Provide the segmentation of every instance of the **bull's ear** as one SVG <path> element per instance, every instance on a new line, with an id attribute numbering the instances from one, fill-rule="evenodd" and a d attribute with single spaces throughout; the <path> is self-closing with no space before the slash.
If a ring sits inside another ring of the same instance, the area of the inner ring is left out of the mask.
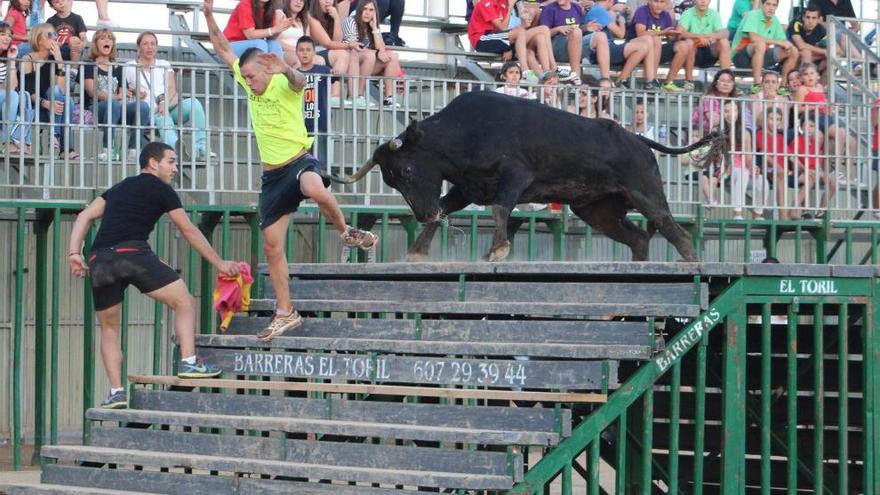
<path id="1" fill-rule="evenodd" d="M 406 138 L 407 144 L 411 144 L 410 145 L 418 143 L 421 138 L 423 137 L 424 133 L 419 127 L 419 121 L 413 119 L 410 124 L 407 128 L 406 133 Z"/>

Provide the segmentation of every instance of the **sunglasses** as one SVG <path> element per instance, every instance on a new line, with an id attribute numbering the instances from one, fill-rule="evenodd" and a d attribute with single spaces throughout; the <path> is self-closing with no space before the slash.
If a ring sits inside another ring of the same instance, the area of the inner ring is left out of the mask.
<path id="1" fill-rule="evenodd" d="M 57 37 L 57 33 L 53 31 L 54 32 L 50 32 L 46 33 L 46 36 L 50 39 L 56 39 Z"/>

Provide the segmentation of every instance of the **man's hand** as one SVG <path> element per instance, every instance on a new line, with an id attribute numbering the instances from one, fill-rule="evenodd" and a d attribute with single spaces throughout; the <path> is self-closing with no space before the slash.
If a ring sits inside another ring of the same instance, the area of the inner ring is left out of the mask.
<path id="1" fill-rule="evenodd" d="M 89 268 L 82 255 L 82 254 L 77 253 L 75 254 L 71 254 L 68 258 L 70 268 L 73 275 L 79 278 L 84 278 L 88 274 Z"/>
<path id="2" fill-rule="evenodd" d="M 204 0 L 202 9 L 203 13 L 206 17 L 209 16 L 213 15 L 213 0 Z"/>
<path id="3" fill-rule="evenodd" d="M 290 67 L 279 57 L 273 53 L 264 53 L 266 52 L 258 54 L 258 62 L 268 74 L 282 74 L 288 71 Z"/>
<path id="4" fill-rule="evenodd" d="M 593 20 L 592 20 L 587 23 L 585 27 L 588 32 L 596 32 L 601 30 L 601 27 L 597 21 Z"/>
<path id="5" fill-rule="evenodd" d="M 239 262 L 230 260 L 222 260 L 217 264 L 216 268 L 219 272 L 228 277 L 234 277 L 238 276 L 241 272 L 241 267 Z"/>

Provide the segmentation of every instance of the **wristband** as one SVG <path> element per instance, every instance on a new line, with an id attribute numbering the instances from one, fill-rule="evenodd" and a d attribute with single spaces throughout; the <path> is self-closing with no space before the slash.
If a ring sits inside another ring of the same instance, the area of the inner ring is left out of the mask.
<path id="1" fill-rule="evenodd" d="M 269 36 L 273 36 L 273 27 L 270 26 L 268 29 Z"/>
<path id="2" fill-rule="evenodd" d="M 82 253 L 69 253 L 68 257 L 75 255 L 82 256 Z"/>

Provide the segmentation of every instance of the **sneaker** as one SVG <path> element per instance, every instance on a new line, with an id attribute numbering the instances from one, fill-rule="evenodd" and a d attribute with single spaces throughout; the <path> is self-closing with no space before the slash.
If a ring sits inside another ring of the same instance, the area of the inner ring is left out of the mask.
<path id="1" fill-rule="evenodd" d="M 103 162 L 108 161 L 108 160 L 110 156 L 107 148 L 102 148 L 102 150 L 97 156 L 97 160 Z"/>
<path id="2" fill-rule="evenodd" d="M 379 237 L 371 232 L 358 229 L 348 226 L 345 232 L 340 234 L 342 240 L 346 247 L 357 247 L 361 249 L 368 250 L 375 246 Z"/>
<path id="3" fill-rule="evenodd" d="M 100 28 L 114 29 L 118 29 L 120 26 L 118 23 L 111 19 L 102 20 L 98 19 L 96 22 L 96 26 Z"/>
<path id="4" fill-rule="evenodd" d="M 660 83 L 656 80 L 651 80 L 653 81 L 646 81 L 644 84 L 643 89 L 646 91 L 656 91 L 660 87 Z"/>
<path id="5" fill-rule="evenodd" d="M 682 84 L 681 88 L 685 91 L 690 92 L 695 92 L 696 88 L 695 83 L 692 81 L 687 81 L 687 80 Z"/>
<path id="6" fill-rule="evenodd" d="M 576 77 L 571 80 L 572 85 L 576 87 L 580 87 L 583 84 L 581 78 L 577 77 Z"/>
<path id="7" fill-rule="evenodd" d="M 749 89 L 750 94 L 757 94 L 761 92 L 761 84 L 756 84 L 751 85 L 750 90 Z"/>
<path id="8" fill-rule="evenodd" d="M 330 106 L 333 107 L 340 107 L 342 102 L 341 98 L 337 96 L 331 96 L 329 100 L 330 102 Z"/>
<path id="9" fill-rule="evenodd" d="M 874 210 L 872 214 L 874 218 L 880 220 L 880 210 Z"/>
<path id="10" fill-rule="evenodd" d="M 744 220 L 744 219 L 743 215 L 735 215 L 733 218 L 733 220 Z"/>
<path id="11" fill-rule="evenodd" d="M 790 96 L 791 94 L 790 90 L 788 88 L 780 86 L 777 91 L 777 94 L 781 96 Z"/>
<path id="12" fill-rule="evenodd" d="M 539 84 L 539 76 L 533 70 L 529 69 L 522 73 L 521 82 L 531 84 Z"/>
<path id="13" fill-rule="evenodd" d="M 285 331 L 294 329 L 302 325 L 303 319 L 295 309 L 288 315 L 281 315 L 276 313 L 275 316 L 267 327 L 257 335 L 258 339 L 265 342 L 269 342 L 275 337 L 285 332 Z"/>
<path id="14" fill-rule="evenodd" d="M 393 96 L 386 96 L 382 101 L 383 106 L 392 106 L 396 108 L 400 108 L 401 106 L 400 104 L 395 102 Z"/>
<path id="15" fill-rule="evenodd" d="M 571 81 L 576 78 L 576 75 L 571 72 L 570 70 L 563 67 L 557 67 L 556 72 L 559 82 L 562 83 Z"/>
<path id="16" fill-rule="evenodd" d="M 201 357 L 196 357 L 196 361 L 193 365 L 181 360 L 178 363 L 178 367 L 177 376 L 181 378 L 210 378 L 218 376 L 222 373 L 222 370 L 217 366 L 205 363 Z"/>
<path id="17" fill-rule="evenodd" d="M 629 79 L 618 79 L 616 83 L 615 84 L 617 88 L 626 89 L 632 89 L 631 84 Z"/>
<path id="18" fill-rule="evenodd" d="M 127 402 L 127 394 L 124 390 L 113 393 L 108 393 L 108 397 L 101 403 L 101 408 L 110 409 L 126 409 L 128 405 Z"/>
<path id="19" fill-rule="evenodd" d="M 670 81 L 665 83 L 662 87 L 663 90 L 667 92 L 678 93 L 680 93 L 684 91 L 684 90 L 675 84 L 674 81 Z"/>
<path id="20" fill-rule="evenodd" d="M 359 96 L 354 99 L 354 106 L 358 108 L 375 108 L 376 104 L 372 101 L 368 101 L 364 96 Z"/>
<path id="21" fill-rule="evenodd" d="M 133 162 L 137 160 L 137 153 L 136 149 L 129 149 L 127 153 L 127 161 L 129 162 Z"/>

